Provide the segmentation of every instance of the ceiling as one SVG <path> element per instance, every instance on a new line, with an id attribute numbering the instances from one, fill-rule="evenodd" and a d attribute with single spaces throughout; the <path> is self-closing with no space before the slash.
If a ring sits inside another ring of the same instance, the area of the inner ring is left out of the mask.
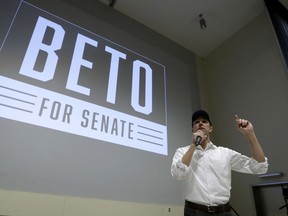
<path id="1" fill-rule="evenodd" d="M 265 5 L 264 0 L 99 0 L 101 2 L 111 6 L 116 10 L 126 15 L 148 27 L 198 55 L 201 57 L 206 57 L 224 42 L 228 39 L 265 10 Z M 203 30 L 200 28 L 199 19 L 199 14 L 203 14 L 207 27 Z M 279 0 L 281 1 L 288 2 L 288 0 Z"/>

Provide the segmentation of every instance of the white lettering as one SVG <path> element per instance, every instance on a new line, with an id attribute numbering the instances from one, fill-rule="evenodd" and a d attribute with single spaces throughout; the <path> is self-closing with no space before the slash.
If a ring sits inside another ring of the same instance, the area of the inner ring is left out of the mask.
<path id="1" fill-rule="evenodd" d="M 143 113 L 147 115 L 151 113 L 152 111 L 152 70 L 150 66 L 138 60 L 137 60 L 133 62 L 133 66 L 132 87 L 132 94 L 131 103 L 133 108 L 137 111 Z M 141 68 L 145 69 L 145 105 L 141 106 L 139 102 L 140 88 L 140 70 Z"/>
<path id="2" fill-rule="evenodd" d="M 120 58 L 125 59 L 126 59 L 126 54 L 124 54 L 118 51 L 107 46 L 104 48 L 106 49 L 104 50 L 110 53 L 111 53 L 111 58 L 110 69 L 108 86 L 107 95 L 106 101 L 111 103 L 115 104 L 116 95 L 117 85 L 118 76 L 119 66 L 119 62 Z"/>
<path id="3" fill-rule="evenodd" d="M 19 73 L 26 76 L 45 82 L 53 79 L 57 65 L 58 58 L 56 51 L 61 49 L 65 33 L 64 29 L 60 25 L 39 16 L 24 58 Z M 135 60 L 133 63 L 132 76 L 131 99 L 131 105 L 135 111 L 148 115 L 152 112 L 153 103 L 152 96 L 153 91 L 152 86 L 152 68 L 147 64 L 139 60 Z M 94 63 L 83 58 L 86 46 L 89 45 L 98 48 L 98 42 L 92 39 L 78 33 L 67 79 L 66 88 L 75 92 L 89 96 L 91 91 L 90 88 L 78 84 L 82 66 L 92 69 Z M 105 51 L 111 54 L 109 76 L 107 89 L 106 100 L 109 103 L 115 104 L 116 102 L 118 78 L 119 72 L 120 60 L 126 60 L 126 54 L 119 51 L 108 46 L 105 46 Z M 51 37 L 51 42 L 44 43 L 47 39 L 49 35 L 48 29 L 54 31 L 54 33 Z M 41 72 L 35 69 L 37 64 L 39 68 L 39 62 L 41 62 L 43 66 L 43 71 Z M 49 117 L 57 119 L 59 114 L 60 113 L 55 112 Z M 43 53 L 46 53 L 45 58 L 43 61 Z M 114 128 L 118 127 L 117 123 L 115 123 Z M 56 112 L 57 106 L 57 104 L 54 104 Z M 140 103 L 140 99 L 143 95 L 143 99 Z M 143 86 L 139 83 L 144 83 L 144 86 Z"/>
<path id="4" fill-rule="evenodd" d="M 89 95 L 90 95 L 90 89 L 82 86 L 78 85 L 78 81 L 80 73 L 81 66 L 85 66 L 90 69 L 92 68 L 93 64 L 87 60 L 83 59 L 83 55 L 86 44 L 86 43 L 96 47 L 98 46 L 98 42 L 91 39 L 80 34 L 78 34 L 74 51 L 71 64 L 67 82 L 66 87 L 68 89 L 82 94 Z"/>
<path id="5" fill-rule="evenodd" d="M 45 82 L 53 79 L 58 59 L 56 52 L 57 50 L 61 49 L 62 44 L 65 32 L 61 26 L 42 17 L 39 17 L 38 19 L 27 50 L 19 72 L 20 74 L 34 78 Z M 46 61 L 42 72 L 38 71 L 34 69 L 40 51 L 47 53 Z M 52 39 L 51 44 L 43 44 L 43 40 L 48 27 L 49 27 L 55 30 L 55 32 Z"/>

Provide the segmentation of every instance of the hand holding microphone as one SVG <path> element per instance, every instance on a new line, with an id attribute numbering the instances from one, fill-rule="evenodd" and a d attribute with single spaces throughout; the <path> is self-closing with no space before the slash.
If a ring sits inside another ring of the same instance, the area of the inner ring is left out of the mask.
<path id="1" fill-rule="evenodd" d="M 196 147 L 197 146 L 201 144 L 202 138 L 201 136 L 197 136 L 195 142 Z"/>
<path id="2" fill-rule="evenodd" d="M 195 134 L 194 132 L 194 138 L 196 135 L 195 142 L 196 147 L 197 146 L 201 144 L 202 139 L 204 135 L 204 132 L 202 130 L 198 130 Z"/>

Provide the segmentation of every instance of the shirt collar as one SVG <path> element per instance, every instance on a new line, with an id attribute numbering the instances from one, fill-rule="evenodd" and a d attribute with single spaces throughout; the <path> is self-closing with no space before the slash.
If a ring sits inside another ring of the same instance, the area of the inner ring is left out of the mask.
<path id="1" fill-rule="evenodd" d="M 205 151 L 210 149 L 214 149 L 217 147 L 210 141 L 207 145 L 205 149 Z M 199 146 L 195 147 L 198 148 L 200 150 L 204 150 L 200 144 Z"/>

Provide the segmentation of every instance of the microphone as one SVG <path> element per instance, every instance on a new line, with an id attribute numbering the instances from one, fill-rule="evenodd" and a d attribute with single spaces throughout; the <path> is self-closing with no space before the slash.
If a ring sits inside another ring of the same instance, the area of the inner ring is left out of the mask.
<path id="1" fill-rule="evenodd" d="M 196 147 L 197 146 L 201 144 L 202 137 L 201 136 L 197 136 L 195 142 Z"/>

